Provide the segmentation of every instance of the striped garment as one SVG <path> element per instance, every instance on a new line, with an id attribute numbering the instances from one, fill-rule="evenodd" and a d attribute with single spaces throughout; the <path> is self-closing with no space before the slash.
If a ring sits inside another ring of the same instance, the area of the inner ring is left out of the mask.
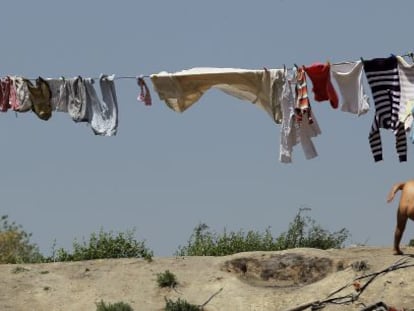
<path id="1" fill-rule="evenodd" d="M 398 64 L 398 69 L 400 81 L 401 94 L 400 98 L 399 117 L 400 122 L 404 122 L 407 114 L 411 114 L 411 109 L 406 112 L 408 103 L 414 100 L 414 64 L 408 64 L 401 56 L 397 56 Z"/>
<path id="2" fill-rule="evenodd" d="M 393 130 L 396 140 L 396 149 L 399 157 L 399 161 L 403 162 L 407 160 L 407 139 L 403 123 L 399 121 L 400 87 L 397 58 L 394 56 L 386 58 L 379 58 L 363 61 L 365 73 L 372 92 L 375 105 L 375 115 L 369 135 L 369 141 L 375 162 L 383 160 L 380 132 L 380 128 Z"/>
<path id="3" fill-rule="evenodd" d="M 294 109 L 297 122 L 299 126 L 303 120 L 303 116 L 307 115 L 307 119 L 309 124 L 313 123 L 311 107 L 308 95 L 307 84 L 306 80 L 305 69 L 303 65 L 302 67 L 298 68 L 295 75 L 296 84 L 295 91 L 296 98 L 295 109 Z"/>

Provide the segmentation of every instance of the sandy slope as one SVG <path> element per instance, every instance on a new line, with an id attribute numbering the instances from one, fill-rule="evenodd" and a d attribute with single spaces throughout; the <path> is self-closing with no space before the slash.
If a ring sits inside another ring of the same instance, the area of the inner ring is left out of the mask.
<path id="1" fill-rule="evenodd" d="M 205 311 L 252 311 L 287 310 L 312 301 L 326 299 L 329 294 L 345 285 L 349 285 L 332 297 L 357 293 L 352 283 L 355 278 L 383 270 L 399 260 L 407 260 L 407 264 L 414 264 L 414 259 L 408 254 L 414 254 L 414 249 L 405 248 L 407 256 L 392 256 L 390 248 L 357 247 L 338 250 L 295 249 L 279 252 L 261 252 L 243 253 L 222 257 L 185 257 L 155 258 L 151 263 L 141 259 L 117 259 L 62 263 L 23 265 L 0 265 L 0 311 L 49 311 L 56 310 L 96 311 L 96 303 L 102 299 L 106 302 L 124 301 L 128 303 L 137 311 L 146 311 L 163 310 L 165 297 L 173 299 L 182 298 L 193 304 L 201 305 L 212 295 L 223 288 L 205 307 Z M 362 310 L 363 304 L 368 305 L 381 301 L 397 308 L 414 309 L 414 266 L 379 274 L 365 289 L 356 302 L 348 305 L 326 304 L 324 310 Z M 177 276 L 179 284 L 175 289 L 159 289 L 156 282 L 156 275 L 168 269 Z M 362 286 L 369 278 L 363 278 L 360 282 Z"/>

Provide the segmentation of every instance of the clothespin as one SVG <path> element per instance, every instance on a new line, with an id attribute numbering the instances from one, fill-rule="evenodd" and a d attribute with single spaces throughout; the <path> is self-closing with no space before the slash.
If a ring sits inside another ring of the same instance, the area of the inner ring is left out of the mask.
<path id="1" fill-rule="evenodd" d="M 138 86 L 140 87 L 140 94 L 137 98 L 138 101 L 145 102 L 143 103 L 147 106 L 151 106 L 152 104 L 152 102 L 150 92 L 144 79 L 142 75 L 136 78 Z"/>

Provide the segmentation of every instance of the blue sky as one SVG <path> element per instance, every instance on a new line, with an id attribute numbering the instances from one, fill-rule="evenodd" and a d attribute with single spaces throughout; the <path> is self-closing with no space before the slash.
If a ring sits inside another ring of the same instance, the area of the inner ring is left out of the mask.
<path id="1" fill-rule="evenodd" d="M 394 227 L 397 201 L 388 206 L 384 200 L 393 182 L 412 178 L 413 150 L 410 142 L 407 163 L 399 163 L 394 146 L 394 135 L 382 130 L 384 160 L 374 164 L 368 142 L 368 134 L 374 114 L 373 105 L 367 115 L 357 117 L 331 108 L 328 102 L 311 102 L 323 134 L 314 140 L 319 156 L 312 160 L 306 160 L 299 145 L 294 151 L 292 165 L 279 163 L 279 125 L 274 124 L 266 113 L 253 105 L 214 90 L 209 91 L 193 107 L 181 114 L 172 111 L 159 99 L 148 79 L 154 103 L 150 108 L 135 100 L 139 93 L 135 80 L 115 80 L 119 109 L 119 129 L 116 137 L 96 137 L 85 124 L 76 124 L 65 114 L 56 112 L 48 122 L 40 120 L 32 113 L 16 115 L 12 112 L 0 114 L 0 128 L 2 144 L 2 165 L 0 182 L 1 204 L 0 215 L 6 214 L 33 234 L 32 241 L 38 244 L 42 252 L 48 254 L 55 239 L 58 247 L 70 248 L 75 237 L 79 240 L 100 229 L 122 231 L 136 227 L 137 239 L 144 240 L 157 256 L 171 256 L 179 245 L 184 245 L 198 222 L 207 223 L 212 230 L 265 230 L 269 225 L 275 235 L 285 231 L 299 208 L 306 206 L 313 210 L 308 214 L 325 228 L 334 231 L 346 227 L 353 236 L 349 242 L 391 247 Z M 1 75 L 14 74 L 29 77 L 71 77 L 76 76 L 95 77 L 102 73 L 124 76 L 148 75 L 162 71 L 172 72 L 201 66 L 255 69 L 291 67 L 294 63 L 306 65 L 327 60 L 334 62 L 381 57 L 413 51 L 411 22 L 414 3 L 407 1 L 394 2 L 382 1 L 189 1 L 40 1 L 4 2 L 0 14 L 2 25 Z M 413 224 L 409 223 L 402 242 L 406 244 L 413 235 Z"/>

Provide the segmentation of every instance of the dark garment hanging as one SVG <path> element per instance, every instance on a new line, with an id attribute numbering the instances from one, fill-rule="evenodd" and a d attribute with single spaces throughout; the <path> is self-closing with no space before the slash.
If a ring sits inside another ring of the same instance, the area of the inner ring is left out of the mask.
<path id="1" fill-rule="evenodd" d="M 380 128 L 393 130 L 396 140 L 396 149 L 399 157 L 399 161 L 403 162 L 407 160 L 407 141 L 403 123 L 400 122 L 398 118 L 399 113 L 400 95 L 400 87 L 397 58 L 393 56 L 386 58 L 377 58 L 370 60 L 363 60 L 364 69 L 369 85 L 371 89 L 375 105 L 375 115 L 369 135 L 369 141 L 375 162 L 383 160 L 382 150 L 382 146 L 380 134 Z"/>
<path id="2" fill-rule="evenodd" d="M 47 121 L 52 115 L 52 106 L 50 101 L 51 97 L 51 92 L 49 87 L 46 81 L 40 77 L 36 79 L 36 85 L 34 85 L 28 80 L 28 88 L 30 95 L 30 99 L 32 103 L 32 109 L 35 114 L 41 119 Z"/>

